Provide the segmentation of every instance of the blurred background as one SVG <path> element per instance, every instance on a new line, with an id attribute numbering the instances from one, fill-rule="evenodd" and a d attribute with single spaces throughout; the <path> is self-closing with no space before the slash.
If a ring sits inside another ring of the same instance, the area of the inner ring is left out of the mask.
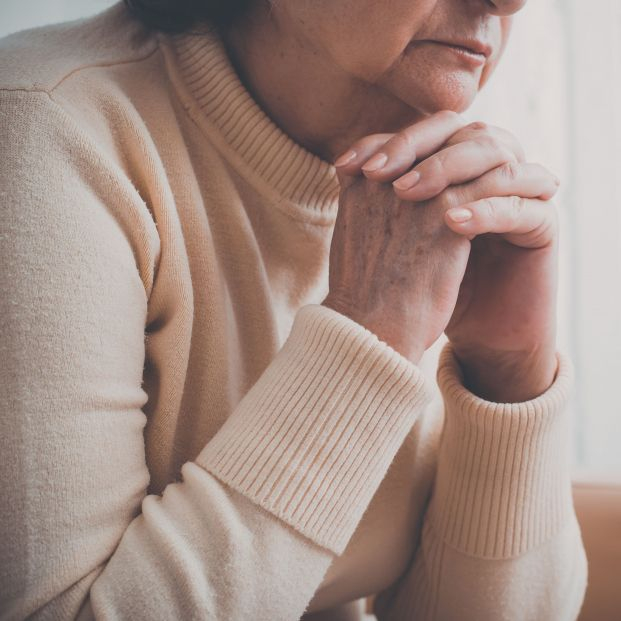
<path id="1" fill-rule="evenodd" d="M 538 0 L 530 2 L 516 18 L 513 34 L 501 65 L 467 116 L 507 128 L 521 140 L 529 159 L 546 165 L 562 179 L 562 191 L 558 198 L 562 220 L 561 283 L 559 295 L 559 346 L 571 355 L 576 371 L 576 385 L 570 406 L 575 425 L 572 452 L 575 478 L 621 479 L 621 6 L 620 0 Z M 87 16 L 114 4 L 109 0 L 2 0 L 0 7 L 0 36 L 25 28 Z M 436 355 L 441 343 L 429 355 Z"/>

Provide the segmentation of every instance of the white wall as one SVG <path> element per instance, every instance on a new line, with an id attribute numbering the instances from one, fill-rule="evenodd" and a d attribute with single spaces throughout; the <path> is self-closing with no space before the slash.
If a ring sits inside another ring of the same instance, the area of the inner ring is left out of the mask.
<path id="1" fill-rule="evenodd" d="M 530 159 L 546 164 L 560 176 L 563 182 L 558 199 L 562 220 L 562 249 L 560 305 L 560 345 L 573 356 L 577 380 L 572 405 L 574 420 L 574 457 L 576 469 L 600 472 L 621 472 L 621 403 L 618 394 L 621 383 L 621 185 L 621 2 L 617 0 L 538 0 L 529 3 L 516 21 L 512 39 L 496 76 L 482 93 L 471 113 L 509 128 L 520 137 Z"/>
<path id="2" fill-rule="evenodd" d="M 98 12 L 113 4 L 113 0 L 0 0 L 0 36 L 26 28 L 78 18 Z"/>
<path id="3" fill-rule="evenodd" d="M 574 460 L 576 468 L 621 473 L 621 401 L 618 394 L 621 383 L 621 49 L 621 0 L 532 0 L 516 19 L 512 39 L 496 74 L 468 115 L 508 128 L 520 138 L 530 159 L 548 165 L 564 182 L 558 199 L 562 220 L 562 252 L 559 345 L 571 354 L 576 368 L 577 381 L 571 409 L 574 420 Z M 99 11 L 113 3 L 109 0 L 0 0 L 0 35 L 26 27 L 75 18 Z"/>

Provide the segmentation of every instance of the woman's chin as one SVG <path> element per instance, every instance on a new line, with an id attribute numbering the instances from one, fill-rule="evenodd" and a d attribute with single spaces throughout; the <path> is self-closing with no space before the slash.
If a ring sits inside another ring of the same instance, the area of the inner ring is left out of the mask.
<path id="1" fill-rule="evenodd" d="M 425 76 L 425 80 L 408 81 L 399 88 L 390 90 L 410 107 L 426 114 L 431 114 L 443 110 L 452 110 L 460 113 L 466 110 L 473 102 L 479 90 L 479 76 L 468 72 L 439 72 L 434 76 Z"/>
<path id="2" fill-rule="evenodd" d="M 478 92 L 478 83 L 470 76 L 465 77 L 457 76 L 447 76 L 439 79 L 423 91 L 416 94 L 417 103 L 417 107 L 428 114 L 432 114 L 441 110 L 452 110 L 460 113 L 466 110 L 473 102 Z"/>

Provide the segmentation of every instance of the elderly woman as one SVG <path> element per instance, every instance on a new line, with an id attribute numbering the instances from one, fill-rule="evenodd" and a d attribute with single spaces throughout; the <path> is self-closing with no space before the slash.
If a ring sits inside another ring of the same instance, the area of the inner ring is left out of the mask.
<path id="1" fill-rule="evenodd" d="M 521 0 L 286 0 L 275 1 L 141 0 L 118 4 L 90 19 L 18 33 L 0 43 L 2 215 L 0 236 L 2 479 L 0 606 L 2 619 L 252 620 L 359 619 L 357 600 L 372 595 L 378 620 L 572 620 L 578 615 L 585 587 L 586 561 L 572 503 L 567 454 L 571 363 L 555 344 L 558 226 L 552 202 L 559 181 L 543 167 L 528 162 L 515 138 L 503 130 L 460 117 L 496 66 Z M 448 337 L 436 372 L 444 407 L 430 408 L 433 390 L 421 367 L 421 357 L 444 331 Z"/>

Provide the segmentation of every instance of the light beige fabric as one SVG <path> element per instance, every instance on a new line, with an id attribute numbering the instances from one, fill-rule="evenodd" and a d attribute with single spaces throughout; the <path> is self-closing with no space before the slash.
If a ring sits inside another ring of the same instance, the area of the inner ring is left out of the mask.
<path id="1" fill-rule="evenodd" d="M 379 591 L 376 613 L 380 620 L 433 619 L 575 619 L 584 593 L 587 566 L 571 499 L 568 469 L 568 416 L 564 408 L 571 385 L 571 364 L 561 353 L 558 377 L 547 392 L 529 403 L 506 405 L 484 402 L 465 390 L 449 345 L 443 350 L 438 375 L 445 411 L 428 407 L 434 389 L 419 369 L 355 322 L 319 304 L 327 292 L 328 254 L 339 192 L 334 168 L 294 143 L 258 107 L 238 79 L 215 32 L 169 37 L 146 32 L 118 5 L 91 19 L 16 34 L 0 42 L 0 318 L 1 498 L 0 601 L 1 619 L 143 619 L 294 620 L 307 611 L 336 610 L 322 617 L 350 618 L 358 608 L 337 609 L 346 603 Z"/>

